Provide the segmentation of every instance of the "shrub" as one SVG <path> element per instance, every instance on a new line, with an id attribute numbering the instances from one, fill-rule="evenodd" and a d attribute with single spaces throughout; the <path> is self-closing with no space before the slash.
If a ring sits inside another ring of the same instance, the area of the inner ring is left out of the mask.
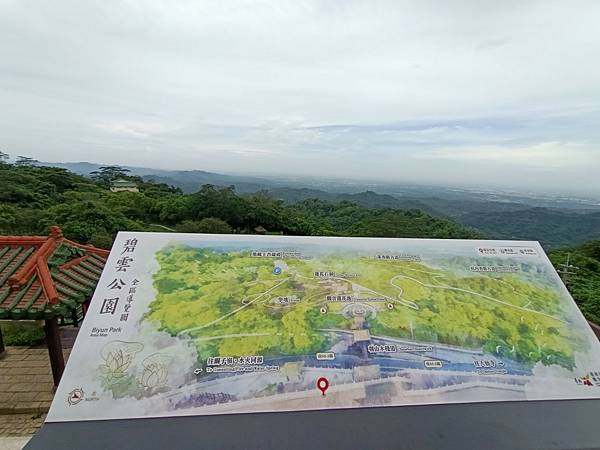
<path id="1" fill-rule="evenodd" d="M 4 322 L 0 325 L 5 345 L 10 346 L 26 346 L 37 345 L 43 343 L 45 339 L 45 335 L 43 327 L 34 322 Z"/>

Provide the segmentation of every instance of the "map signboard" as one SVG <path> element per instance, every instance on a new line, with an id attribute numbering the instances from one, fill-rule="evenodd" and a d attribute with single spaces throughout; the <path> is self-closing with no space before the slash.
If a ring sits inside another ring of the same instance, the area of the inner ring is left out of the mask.
<path id="1" fill-rule="evenodd" d="M 48 422 L 404 405 L 525 400 L 600 398 L 600 345 L 537 242 L 215 235 L 119 232 L 97 287 L 48 416 Z"/>

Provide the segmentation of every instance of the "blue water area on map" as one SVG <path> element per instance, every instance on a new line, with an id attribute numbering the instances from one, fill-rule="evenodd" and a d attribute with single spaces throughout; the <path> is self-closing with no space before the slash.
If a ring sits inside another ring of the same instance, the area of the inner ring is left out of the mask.
<path id="1" fill-rule="evenodd" d="M 410 359 L 399 356 L 384 356 L 378 355 L 370 357 L 366 360 L 354 355 L 340 354 L 336 354 L 335 359 L 327 361 L 317 360 L 314 355 L 296 356 L 270 358 L 265 360 L 265 364 L 276 365 L 282 365 L 287 362 L 302 361 L 305 363 L 305 367 L 318 367 L 344 369 L 351 369 L 355 367 L 367 365 L 379 365 L 381 373 L 396 372 L 403 369 L 424 369 L 424 360 L 431 359 L 431 357 L 425 357 L 421 360 Z M 476 371 L 473 363 L 461 362 L 453 362 L 437 358 L 433 358 L 436 360 L 442 361 L 443 365 L 440 370 L 473 373 Z M 531 371 L 517 363 L 501 360 L 505 363 L 504 367 L 509 375 L 531 375 Z M 428 369 L 434 372 L 439 369 Z"/>
<path id="2" fill-rule="evenodd" d="M 442 362 L 443 366 L 438 369 L 426 369 L 433 374 L 437 371 L 454 372 L 476 375 L 476 369 L 472 361 L 468 362 L 460 350 L 455 350 L 462 355 L 456 355 L 461 362 L 453 361 L 442 358 L 440 352 L 436 351 L 436 356 L 400 353 L 392 355 L 381 355 L 375 354 L 365 358 L 352 354 L 335 354 L 335 360 L 319 361 L 314 354 L 306 355 L 294 355 L 269 358 L 265 358 L 264 364 L 282 366 L 286 363 L 295 362 L 303 362 L 305 368 L 317 368 L 347 370 L 356 367 L 378 365 L 382 377 L 390 376 L 407 369 L 416 369 L 425 370 L 424 361 L 433 359 Z M 507 371 L 506 375 L 532 376 L 531 369 L 513 360 L 500 358 L 494 360 L 503 362 L 503 368 Z M 230 376 L 233 374 L 214 374 L 204 377 L 204 381 Z M 483 358 L 491 356 L 482 354 Z"/>

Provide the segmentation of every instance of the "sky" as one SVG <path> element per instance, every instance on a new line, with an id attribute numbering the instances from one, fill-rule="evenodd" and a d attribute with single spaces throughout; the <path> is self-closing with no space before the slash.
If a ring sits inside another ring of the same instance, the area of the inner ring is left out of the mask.
<path id="1" fill-rule="evenodd" d="M 305 176 L 427 184 L 510 188 L 554 192 L 600 193 L 600 2 L 596 1 L 320 1 L 160 1 L 0 0 L 0 151 L 55 162 L 80 161 L 174 169 L 287 176 Z"/>

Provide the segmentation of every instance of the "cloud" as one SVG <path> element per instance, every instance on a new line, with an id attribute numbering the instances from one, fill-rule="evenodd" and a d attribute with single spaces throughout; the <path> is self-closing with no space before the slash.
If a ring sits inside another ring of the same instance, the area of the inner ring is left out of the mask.
<path id="1" fill-rule="evenodd" d="M 95 127 L 111 134 L 120 135 L 142 139 L 149 138 L 154 135 L 168 130 L 165 126 L 159 123 L 154 123 L 139 121 L 125 121 L 112 121 L 100 122 L 93 125 Z"/>
<path id="2" fill-rule="evenodd" d="M 476 49 L 482 51 L 490 50 L 501 47 L 510 43 L 511 39 L 505 36 L 503 37 L 491 37 L 477 44 Z"/>
<path id="3" fill-rule="evenodd" d="M 544 142 L 523 147 L 477 146 L 464 148 L 448 148 L 429 151 L 419 154 L 418 157 L 425 159 L 442 159 L 465 163 L 481 163 L 528 166 L 528 167 L 553 170 L 565 168 L 579 168 L 586 171 L 596 167 L 600 168 L 600 155 L 597 146 L 590 146 L 580 143 Z"/>
<path id="4" fill-rule="evenodd" d="M 599 2 L 591 0 L 571 4 L 542 1 L 486 3 L 464 0 L 448 4 L 430 1 L 306 2 L 148 0 L 113 3 L 66 0 L 53 4 L 40 3 L 33 9 L 25 2 L 8 0 L 0 3 L 0 148 L 11 154 L 26 154 L 41 160 L 91 160 L 108 163 L 234 172 L 314 174 L 406 179 L 418 172 L 428 182 L 457 182 L 472 177 L 471 167 L 491 168 L 500 163 L 519 179 L 492 174 L 486 181 L 510 185 L 519 181 L 540 188 L 581 172 L 568 183 L 585 189 L 590 180 L 584 171 L 600 158 L 600 59 Z M 552 180 L 539 175 L 540 166 L 555 172 Z M 442 171 L 441 163 L 454 165 L 451 175 Z"/>

